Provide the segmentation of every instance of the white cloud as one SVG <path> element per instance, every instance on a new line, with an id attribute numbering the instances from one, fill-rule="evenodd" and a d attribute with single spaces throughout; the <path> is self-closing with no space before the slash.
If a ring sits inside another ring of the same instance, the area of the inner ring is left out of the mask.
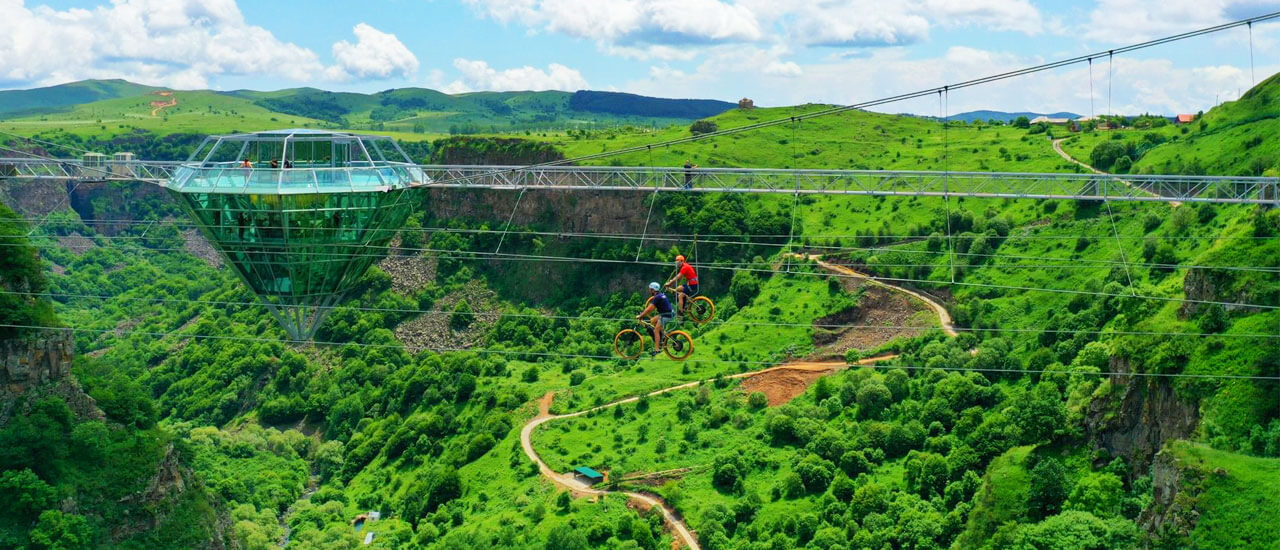
<path id="1" fill-rule="evenodd" d="M 750 10 L 743 6 L 714 0 L 465 0 L 483 14 L 502 22 L 518 22 L 526 26 L 576 37 L 621 44 L 656 44 L 705 43 L 759 40 L 763 34 L 762 28 Z"/>
<path id="2" fill-rule="evenodd" d="M 1090 13 L 1085 37 L 1109 43 L 1125 43 L 1169 35 L 1280 10 L 1280 0 L 1164 0 L 1160 2 L 1151 2 L 1144 0 L 1098 0 L 1096 6 Z"/>
<path id="3" fill-rule="evenodd" d="M 803 86 L 786 74 L 763 71 L 773 54 L 768 50 L 745 51 L 728 46 L 708 52 L 708 59 L 694 71 L 684 72 L 665 67 L 652 67 L 646 77 L 628 82 L 620 88 L 635 93 L 673 97 L 752 97 L 758 105 L 786 105 L 815 102 L 849 105 L 1017 68 L 1044 63 L 1044 57 L 955 46 L 935 57 L 913 58 L 905 48 L 880 48 L 868 50 L 864 56 L 848 58 L 833 57 L 824 62 L 801 65 Z M 1175 114 L 1209 109 L 1216 101 L 1232 100 L 1249 88 L 1248 69 L 1222 65 L 1180 67 L 1171 60 L 1116 58 L 1108 97 L 1107 71 L 1095 63 L 1093 74 L 1093 113 L 1107 113 L 1109 98 L 1112 112 L 1121 114 Z M 948 114 L 983 109 L 1048 112 L 1067 111 L 1090 115 L 1089 71 L 1085 65 L 952 91 L 945 99 Z M 934 96 L 874 107 L 879 112 L 940 115 L 940 97 Z M 1280 69 L 1275 63 L 1258 67 L 1258 75 L 1271 74 Z M 871 75 L 875 78 L 853 78 L 849 75 Z"/>
<path id="4" fill-rule="evenodd" d="M 784 16 L 783 23 L 794 42 L 807 45 L 841 47 L 886 46 L 909 44 L 924 40 L 928 35 L 929 21 L 918 12 L 918 3 L 912 2 L 883 3 L 872 0 L 857 0 L 842 2 L 827 1 L 801 4 Z"/>
<path id="5" fill-rule="evenodd" d="M 928 13 L 936 14 L 936 19 L 940 24 L 948 26 L 960 26 L 973 25 L 1000 31 L 1013 31 L 1033 35 L 1042 32 L 1044 24 L 1039 10 L 1026 0 L 925 0 L 924 7 Z"/>
<path id="6" fill-rule="evenodd" d="M 46 84 L 84 78 L 126 78 L 177 87 L 206 86 L 209 77 L 218 75 L 269 74 L 295 80 L 308 80 L 323 69 L 314 51 L 278 39 L 267 30 L 247 23 L 233 0 L 117 0 L 111 4 L 90 9 L 55 10 L 46 6 L 26 7 L 22 0 L 0 0 L 0 85 Z"/>
<path id="7" fill-rule="evenodd" d="M 335 43 L 332 48 L 334 59 L 343 72 L 359 77 L 387 78 L 397 74 L 408 76 L 416 72 L 419 66 L 419 62 L 415 55 L 393 34 L 382 32 L 363 22 L 352 28 L 358 43 L 352 44 L 344 40 Z"/>
<path id="8" fill-rule="evenodd" d="M 461 74 L 461 78 L 441 87 L 441 91 L 452 94 L 476 91 L 506 91 L 551 90 L 574 91 L 588 88 L 588 83 L 579 71 L 557 63 L 552 63 L 544 70 L 529 66 L 502 70 L 493 69 L 486 61 L 458 58 L 453 61 L 453 65 Z M 441 73 L 433 72 L 432 79 L 440 79 Z"/>

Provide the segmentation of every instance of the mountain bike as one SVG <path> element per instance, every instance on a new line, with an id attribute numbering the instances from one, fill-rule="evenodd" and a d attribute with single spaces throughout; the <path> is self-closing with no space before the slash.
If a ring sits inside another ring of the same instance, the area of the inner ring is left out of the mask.
<path id="1" fill-rule="evenodd" d="M 716 308 L 714 303 L 709 297 L 703 296 L 696 296 L 692 297 L 687 297 L 688 304 L 682 315 L 697 324 L 704 324 L 714 318 Z M 667 287 L 667 290 L 673 293 L 678 293 L 680 289 L 673 287 Z"/>
<path id="2" fill-rule="evenodd" d="M 633 360 L 638 358 L 646 351 L 645 336 L 653 333 L 653 324 L 647 321 L 636 321 L 637 328 L 624 328 L 617 333 L 614 340 L 615 353 L 624 358 Z M 667 356 L 674 360 L 684 360 L 692 354 L 694 347 L 692 338 L 687 332 L 673 329 L 678 323 L 673 321 L 664 326 L 664 331 L 661 348 Z"/>

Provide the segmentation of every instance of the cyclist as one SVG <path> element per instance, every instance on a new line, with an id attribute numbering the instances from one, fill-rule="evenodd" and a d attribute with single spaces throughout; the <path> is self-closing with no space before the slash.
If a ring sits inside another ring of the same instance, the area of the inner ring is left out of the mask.
<path id="1" fill-rule="evenodd" d="M 652 282 L 648 285 L 649 297 L 646 301 L 646 305 L 643 311 L 635 317 L 638 320 L 649 314 L 654 313 L 650 320 L 653 326 L 655 349 L 650 355 L 657 356 L 661 348 L 661 343 L 664 325 L 674 320 L 675 314 L 667 296 L 661 292 L 661 288 L 657 282 Z"/>
<path id="2" fill-rule="evenodd" d="M 679 279 L 683 278 L 684 282 L 680 287 L 674 289 L 678 295 L 678 310 L 682 316 L 685 311 L 687 301 L 698 294 L 698 277 L 696 271 L 691 264 L 687 263 L 684 255 L 677 255 L 675 259 L 676 261 L 676 273 L 667 281 L 665 286 L 669 288 Z"/>

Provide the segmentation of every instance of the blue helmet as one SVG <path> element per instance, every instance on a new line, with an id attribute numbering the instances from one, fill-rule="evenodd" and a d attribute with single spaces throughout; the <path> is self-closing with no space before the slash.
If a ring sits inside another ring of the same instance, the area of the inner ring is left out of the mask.
<path id="1" fill-rule="evenodd" d="M 661 289 L 660 284 L 656 282 L 652 282 L 648 285 L 650 290 L 657 292 Z"/>

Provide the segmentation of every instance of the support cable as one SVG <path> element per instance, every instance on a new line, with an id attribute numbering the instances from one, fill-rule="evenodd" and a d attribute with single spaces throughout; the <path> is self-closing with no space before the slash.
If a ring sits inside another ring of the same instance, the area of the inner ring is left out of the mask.
<path id="1" fill-rule="evenodd" d="M 102 334 L 113 333 L 121 335 L 126 334 L 163 338 L 172 337 L 181 338 L 270 343 L 281 344 L 279 339 L 260 337 L 230 336 L 147 331 L 132 329 L 94 329 L 37 325 L 11 324 L 0 324 L 2 328 L 43 329 Z M 1122 372 L 1118 371 L 1094 372 L 1082 371 L 1071 374 L 1091 374 L 1099 376 L 1120 377 L 1184 378 L 1211 379 L 1260 380 L 1266 381 L 1280 380 L 1280 376 L 1260 376 L 1205 373 Z M 437 353 L 458 352 L 512 356 L 528 356 L 571 359 L 617 360 L 621 358 L 612 355 L 580 354 L 463 348 L 438 348 L 424 347 L 419 351 L 429 351 Z M 1032 374 L 1044 374 L 1058 372 L 1045 369 L 1016 369 L 976 368 L 965 367 L 942 369 L 947 371 L 968 372 L 986 372 Z M 379 344 L 359 342 L 342 342 L 323 341 L 309 343 L 315 346 L 341 348 L 350 346 L 372 348 L 406 349 L 403 344 Z M 720 359 L 704 359 L 699 361 L 703 363 L 734 365 L 748 364 L 761 365 L 779 364 L 779 361 L 747 361 Z M 892 368 L 925 370 L 929 368 L 896 364 Z"/>
<path id="2" fill-rule="evenodd" d="M 1034 333 L 1073 334 L 1080 333 L 1102 335 L 1131 336 L 1173 336 L 1239 338 L 1280 339 L 1280 334 L 1248 333 L 1217 333 L 1150 331 L 1122 331 L 1107 329 L 1090 330 L 1001 327 L 997 328 L 953 327 L 960 332 L 991 333 Z M 270 305 L 259 302 L 230 300 L 202 300 L 182 298 L 156 298 L 47 292 L 11 291 L 0 291 L 0 295 L 12 295 L 56 299 L 77 299 L 134 302 L 150 304 L 195 304 L 209 306 L 229 306 L 244 307 Z M 923 331 L 938 330 L 938 326 L 825 323 L 803 323 L 715 321 L 713 326 L 792 327 L 810 327 L 832 329 L 918 330 Z M 575 321 L 625 322 L 634 320 L 633 316 L 623 318 L 548 314 L 544 313 L 527 314 L 505 312 L 498 315 L 503 318 L 532 318 Z M 402 308 L 391 308 L 364 306 L 342 306 L 353 311 L 385 313 L 430 315 L 453 315 L 453 310 Z"/>
<path id="3" fill-rule="evenodd" d="M 948 251 L 948 265 L 949 279 L 953 284 L 955 281 L 954 248 L 951 226 L 951 213 L 949 189 L 949 137 L 947 132 L 949 113 L 949 93 L 944 85 L 944 90 L 939 93 L 939 109 L 942 116 L 944 132 L 944 153 L 943 157 L 944 171 L 944 190 L 945 222 Z M 944 107 L 944 95 L 946 99 Z"/>
<path id="4" fill-rule="evenodd" d="M 653 210 L 656 203 L 656 198 L 660 187 L 656 185 L 654 191 L 650 199 L 650 206 L 646 218 L 643 232 L 638 245 L 635 261 L 639 262 L 641 253 L 643 249 L 645 239 Z"/>
<path id="5" fill-rule="evenodd" d="M 1108 211 L 1108 215 L 1110 219 L 1112 231 L 1115 238 L 1116 245 L 1123 265 L 1131 295 L 1136 295 L 1136 291 L 1123 246 L 1123 242 L 1119 239 L 1119 234 L 1114 214 L 1110 206 L 1105 189 L 1105 182 L 1103 195 L 1104 203 Z"/>
<path id="6" fill-rule="evenodd" d="M 1266 14 L 1138 43 L 1107 51 L 1063 59 L 1043 64 L 972 79 L 948 85 L 949 89 L 960 89 L 1064 67 L 1088 61 L 1105 53 L 1127 53 L 1222 31 L 1240 26 L 1280 18 L 1280 11 Z M 691 136 L 649 144 L 621 148 L 609 151 L 478 174 L 450 178 L 448 182 L 477 179 L 508 171 L 519 171 L 542 167 L 572 164 L 639 151 L 652 146 L 667 146 L 709 139 L 720 136 L 784 124 L 791 122 L 791 117 L 787 117 Z M 796 116 L 802 119 L 814 118 L 924 97 L 940 92 L 942 88 L 936 87 L 853 104 L 824 109 Z"/>
<path id="7" fill-rule="evenodd" d="M 1029 265 L 1016 263 L 1004 264 L 982 264 L 984 268 L 994 269 L 1045 268 L 1070 269 L 1100 269 L 1126 265 L 1116 261 L 1063 258 L 1059 257 L 992 253 L 954 252 L 955 256 L 1012 260 L 1033 260 L 1059 263 Z M 443 258 L 460 256 L 446 256 L 446 254 L 485 254 L 502 257 L 524 257 L 518 254 L 485 252 L 474 250 L 401 247 L 349 244 L 333 246 L 337 248 L 355 249 L 350 252 L 317 252 L 310 255 L 317 258 L 381 258 L 391 251 L 430 253 Z M 1129 266 L 1168 269 L 1202 269 L 1270 273 L 1280 273 L 1280 267 L 1254 266 L 1148 263 L 1129 262 Z M 924 250 L 900 249 L 889 246 L 854 247 L 811 245 L 830 254 L 837 254 L 849 252 L 886 252 L 921 255 L 937 255 L 947 253 Z M 744 241 L 712 240 L 706 242 L 713 244 L 786 248 L 787 244 L 756 243 Z M 95 238 L 111 242 L 113 247 L 124 248 L 128 245 L 119 241 L 138 240 L 139 236 L 119 236 L 111 237 L 99 235 Z M 0 247 L 31 246 L 35 248 L 55 250 L 64 247 L 54 244 L 0 243 Z M 137 249 L 149 252 L 190 252 L 188 248 L 157 247 L 143 247 Z M 287 250 L 258 250 L 253 255 L 263 257 L 293 255 Z M 550 232 L 512 231 L 512 234 L 560 237 L 573 235 Z M 691 235 L 647 237 L 653 241 L 681 242 Z M 913 267 L 935 265 L 931 263 L 876 264 L 882 267 Z M 610 236 L 601 238 L 637 240 L 637 236 Z M 1097 236 L 1086 235 L 1060 238 L 1056 240 L 1077 240 L 1082 237 L 1093 238 Z M 725 262 L 723 265 L 750 265 L 751 262 Z M 590 261 L 592 258 L 564 258 L 568 260 Z M 478 231 L 474 233 L 493 234 L 498 230 Z M 788 235 L 775 235 L 779 239 Z M 560 257 L 543 257 L 553 260 Z M 365 252 L 369 250 L 387 252 Z"/>
<path id="8" fill-rule="evenodd" d="M 1256 85 L 1257 83 L 1254 64 L 1254 50 L 1252 30 L 1252 20 L 1247 25 L 1249 41 L 1250 63 L 1252 85 Z"/>
<path id="9" fill-rule="evenodd" d="M 522 187 L 505 226 L 500 238 L 499 242 L 494 252 L 496 255 L 500 250 L 506 235 L 512 223 L 522 198 L 528 188 L 526 187 Z"/>

